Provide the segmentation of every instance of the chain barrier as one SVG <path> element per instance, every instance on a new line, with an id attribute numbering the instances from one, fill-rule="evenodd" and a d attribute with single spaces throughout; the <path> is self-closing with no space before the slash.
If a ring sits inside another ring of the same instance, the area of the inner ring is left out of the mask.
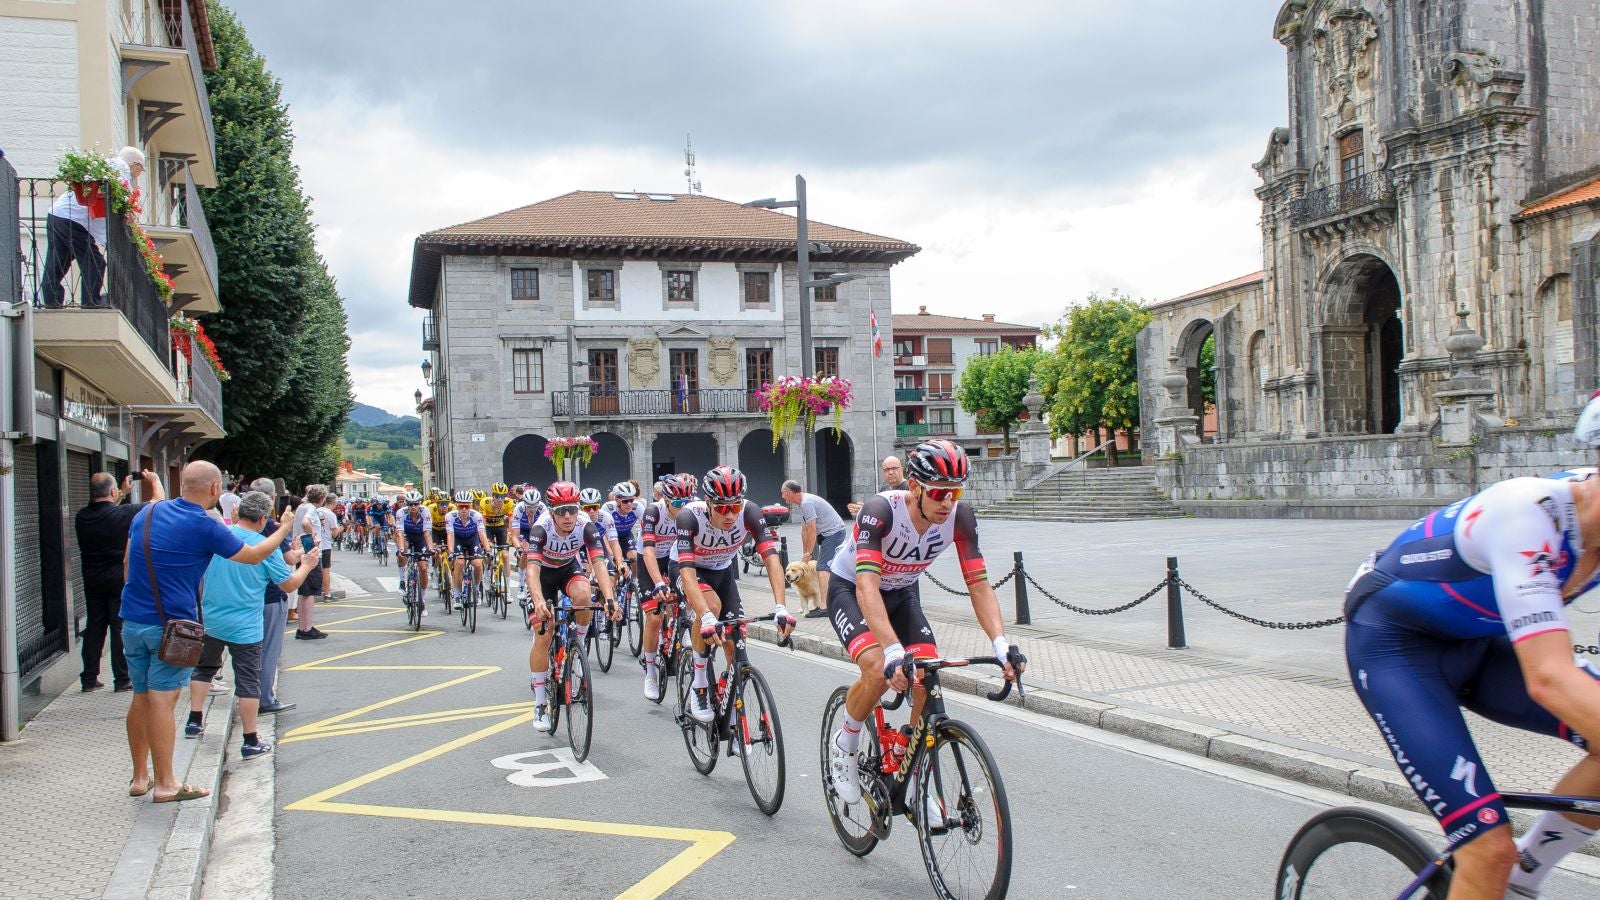
<path id="1" fill-rule="evenodd" d="M 1344 616 L 1309 622 L 1272 622 L 1247 615 L 1227 608 L 1200 593 L 1180 577 L 1176 579 L 1178 585 L 1199 601 L 1227 615 L 1264 628 L 1287 630 L 1308 630 L 1340 624 L 1345 621 Z"/>
<path id="2" fill-rule="evenodd" d="M 1077 606 L 1061 599 L 1042 586 L 1030 575 L 1024 572 L 1024 578 L 1037 590 L 1058 605 L 1073 612 L 1093 616 L 1109 615 L 1129 610 L 1145 602 L 1167 586 L 1165 578 L 1143 595 L 1127 604 L 1107 609 L 1092 609 Z"/>
<path id="3" fill-rule="evenodd" d="M 924 572 L 923 576 L 939 588 L 951 594 L 962 597 L 970 597 L 970 593 L 954 589 L 936 579 L 931 573 Z M 991 585 L 994 590 L 998 590 L 1010 582 L 1017 572 L 1016 567 L 1004 577 Z"/>

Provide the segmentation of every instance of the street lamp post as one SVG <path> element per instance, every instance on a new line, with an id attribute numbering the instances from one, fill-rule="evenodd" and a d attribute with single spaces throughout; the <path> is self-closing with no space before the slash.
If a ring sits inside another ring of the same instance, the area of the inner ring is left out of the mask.
<path id="1" fill-rule="evenodd" d="M 795 177 L 795 200 L 779 201 L 775 198 L 767 198 L 743 203 L 744 207 L 770 209 L 794 208 L 796 212 L 797 279 L 799 287 L 799 311 L 802 375 L 809 380 L 815 377 L 815 356 L 811 312 L 812 288 L 838 284 L 864 277 L 861 273 L 837 273 L 820 280 L 812 280 L 810 257 L 812 246 L 809 240 L 805 178 L 797 173 Z M 814 492 L 818 489 L 813 448 L 814 436 L 806 433 L 802 442 L 806 489 Z M 832 252 L 826 245 L 818 245 L 822 252 Z"/>

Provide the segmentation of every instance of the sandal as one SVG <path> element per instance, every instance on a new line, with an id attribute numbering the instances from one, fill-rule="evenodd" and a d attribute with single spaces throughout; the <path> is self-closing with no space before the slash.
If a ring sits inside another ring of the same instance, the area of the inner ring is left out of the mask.
<path id="1" fill-rule="evenodd" d="M 199 799 L 209 796 L 210 790 L 203 788 L 196 788 L 186 783 L 181 785 L 175 794 L 166 798 L 152 797 L 153 803 L 176 802 Z"/>
<path id="2" fill-rule="evenodd" d="M 142 790 L 135 787 L 136 778 L 130 780 L 128 793 L 130 797 L 142 797 L 149 793 L 153 787 L 153 779 L 147 780 Z"/>

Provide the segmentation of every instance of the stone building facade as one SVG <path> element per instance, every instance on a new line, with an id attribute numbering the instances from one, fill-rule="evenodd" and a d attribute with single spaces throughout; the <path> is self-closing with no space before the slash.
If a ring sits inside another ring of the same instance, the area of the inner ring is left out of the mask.
<path id="1" fill-rule="evenodd" d="M 701 195 L 576 192 L 494 216 L 421 235 L 414 250 L 410 304 L 429 311 L 423 335 L 432 375 L 433 398 L 424 402 L 433 478 L 444 488 L 480 486 L 499 480 L 546 485 L 557 477 L 544 448 L 556 435 L 589 434 L 601 445 L 580 480 L 603 489 L 630 476 L 643 484 L 668 471 L 702 472 L 719 463 L 736 464 L 749 475 L 753 499 L 776 503 L 783 478 L 804 479 L 803 453 L 795 439 L 782 440 L 775 451 L 768 421 L 753 397 L 764 381 L 802 372 L 794 218 Z M 848 271 L 862 278 L 813 291 L 813 340 L 817 373 L 840 375 L 855 382 L 855 401 L 835 436 L 830 418 L 818 420 L 814 443 L 820 484 L 807 488 L 841 505 L 869 488 L 877 474 L 869 449 L 894 443 L 894 419 L 869 409 L 872 344 L 869 313 L 889 323 L 891 266 L 919 250 L 903 241 L 813 222 L 811 228 L 813 279 Z M 877 396 L 893 397 L 892 367 L 877 366 Z"/>
<path id="2" fill-rule="evenodd" d="M 1564 436 L 1576 411 L 1600 383 L 1597 347 L 1596 265 L 1600 257 L 1600 60 L 1590 40 L 1600 26 L 1593 2 L 1477 0 L 1443 4 L 1378 0 L 1291 0 L 1280 9 L 1273 34 L 1287 49 L 1290 125 L 1275 129 L 1259 162 L 1263 272 L 1162 304 L 1140 343 L 1147 458 L 1165 460 L 1180 500 L 1188 491 L 1182 470 L 1222 472 L 1208 496 L 1273 496 L 1259 452 L 1233 453 L 1244 443 L 1363 437 L 1381 442 L 1416 436 L 1423 455 L 1472 454 L 1493 433 L 1521 429 L 1563 464 L 1583 458 Z M 1277 497 L 1411 497 L 1430 500 L 1459 494 L 1451 481 L 1378 479 L 1361 488 L 1323 453 L 1312 452 L 1299 473 L 1279 460 Z M 1215 344 L 1217 423 L 1214 435 L 1197 434 L 1197 353 L 1209 335 Z M 1304 446 L 1349 447 L 1341 440 Z"/>

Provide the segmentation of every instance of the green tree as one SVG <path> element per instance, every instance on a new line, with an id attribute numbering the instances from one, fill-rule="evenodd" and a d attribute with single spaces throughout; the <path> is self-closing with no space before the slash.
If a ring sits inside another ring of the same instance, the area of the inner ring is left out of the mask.
<path id="1" fill-rule="evenodd" d="M 1011 453 L 1010 434 L 1024 408 L 1022 401 L 1029 388 L 1029 378 L 1042 354 L 1036 349 L 1016 350 L 1008 345 L 992 355 L 973 357 L 967 363 L 956 391 L 956 397 L 965 412 L 976 414 L 979 429 L 1003 431 L 1005 453 Z"/>
<path id="2" fill-rule="evenodd" d="M 387 451 L 365 464 L 368 470 L 379 472 L 387 483 L 400 485 L 408 482 L 421 483 L 421 472 L 409 458 L 395 451 Z"/>
<path id="3" fill-rule="evenodd" d="M 1198 356 L 1199 379 L 1203 403 L 1208 408 L 1214 407 L 1216 403 L 1215 340 L 1215 336 L 1214 333 L 1207 335 L 1200 349 Z"/>
<path id="4" fill-rule="evenodd" d="M 1106 297 L 1091 293 L 1084 305 L 1073 307 L 1060 322 L 1046 329 L 1046 334 L 1058 340 L 1052 365 L 1046 368 L 1050 378 L 1045 391 L 1053 435 L 1098 433 L 1107 428 L 1112 439 L 1118 430 L 1126 431 L 1138 425 L 1139 413 L 1136 349 L 1138 333 L 1149 323 L 1151 316 L 1142 304 L 1115 291 Z M 1113 466 L 1118 464 L 1116 445 L 1111 443 L 1108 454 Z"/>

